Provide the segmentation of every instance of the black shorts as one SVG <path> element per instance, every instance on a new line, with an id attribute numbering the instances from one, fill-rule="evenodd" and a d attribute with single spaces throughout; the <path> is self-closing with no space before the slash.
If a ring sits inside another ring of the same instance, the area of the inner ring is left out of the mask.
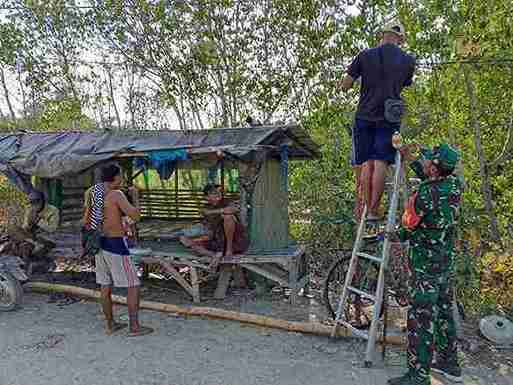
<path id="1" fill-rule="evenodd" d="M 355 119 L 352 135 L 352 155 L 351 159 L 352 165 L 360 165 L 369 160 L 379 160 L 388 162 L 390 164 L 394 162 L 396 151 L 392 145 L 392 137 L 395 132 L 400 130 L 400 123 L 390 123 L 384 120 L 375 122 L 359 119 Z"/>

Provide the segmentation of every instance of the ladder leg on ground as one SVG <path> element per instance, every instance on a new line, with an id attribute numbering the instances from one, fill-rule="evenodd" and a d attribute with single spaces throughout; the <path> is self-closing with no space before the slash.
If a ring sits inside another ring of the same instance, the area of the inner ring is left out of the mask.
<path id="1" fill-rule="evenodd" d="M 342 325 L 350 330 L 354 336 L 358 336 L 367 340 L 367 346 L 364 365 L 369 368 L 372 364 L 376 343 L 381 310 L 383 305 L 385 277 L 390 249 L 391 243 L 390 236 L 395 230 L 396 221 L 399 198 L 401 187 L 403 180 L 402 176 L 401 157 L 399 150 L 396 153 L 392 195 L 390 199 L 387 221 L 385 228 L 385 236 L 381 256 L 374 256 L 361 252 L 362 244 L 362 240 L 366 229 L 367 215 L 367 207 L 365 207 L 359 225 L 356 238 L 353 249 L 349 268 L 345 278 L 344 285 L 339 301 L 336 314 L 334 326 L 331 333 L 332 337 L 336 336 L 338 326 Z M 348 298 L 350 293 L 356 294 L 373 301 L 372 318 L 368 333 L 353 326 L 344 316 L 344 310 L 347 306 Z M 379 264 L 379 271 L 376 290 L 374 294 L 365 292 L 352 286 L 353 281 L 358 263 L 360 258 L 369 260 Z"/>

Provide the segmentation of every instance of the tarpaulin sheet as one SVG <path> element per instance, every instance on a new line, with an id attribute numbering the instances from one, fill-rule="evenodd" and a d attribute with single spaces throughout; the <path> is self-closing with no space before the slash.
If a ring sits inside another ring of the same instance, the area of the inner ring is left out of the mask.
<path id="1" fill-rule="evenodd" d="M 254 145 L 278 145 L 273 138 L 293 137 L 293 142 L 290 146 L 292 159 L 295 155 L 308 158 L 317 155 L 318 147 L 300 127 L 293 125 L 229 129 L 157 131 L 112 131 L 90 132 L 36 133 L 0 134 L 0 172 L 5 172 L 8 164 L 19 173 L 34 176 L 49 178 L 57 178 L 80 173 L 100 163 L 113 158 L 121 153 L 177 149 L 190 149 L 197 153 L 213 151 L 215 147 L 233 146 L 233 153 L 236 154 L 244 148 Z"/>

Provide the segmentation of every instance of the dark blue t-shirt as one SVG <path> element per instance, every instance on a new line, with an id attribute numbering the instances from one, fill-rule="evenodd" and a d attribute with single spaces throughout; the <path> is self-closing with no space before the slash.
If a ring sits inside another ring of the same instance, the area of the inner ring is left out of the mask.
<path id="1" fill-rule="evenodd" d="M 415 59 L 410 55 L 406 53 L 397 46 L 393 44 L 386 44 L 379 47 L 368 49 L 359 53 L 348 68 L 347 73 L 354 79 L 361 77 L 361 84 L 359 104 L 356 115 L 356 118 L 371 121 L 377 121 L 384 120 L 384 101 L 389 98 L 396 99 L 400 99 L 402 89 L 407 86 L 411 85 L 415 66 Z M 382 60 L 380 60 L 380 50 L 382 54 Z"/>

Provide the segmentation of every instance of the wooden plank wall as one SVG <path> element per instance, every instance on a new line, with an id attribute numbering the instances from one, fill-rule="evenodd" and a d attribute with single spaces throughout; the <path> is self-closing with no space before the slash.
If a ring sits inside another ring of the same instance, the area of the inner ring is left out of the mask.
<path id="1" fill-rule="evenodd" d="M 268 159 L 262 167 L 261 174 L 256 184 L 251 205 L 252 209 L 250 229 L 251 249 L 256 250 L 277 249 L 287 247 L 289 243 L 288 199 L 288 194 L 283 188 L 280 164 L 278 160 L 272 159 Z"/>
<path id="2" fill-rule="evenodd" d="M 73 177 L 64 178 L 62 182 L 62 196 L 61 219 L 61 226 L 68 227 L 74 227 L 79 226 L 83 215 L 84 197 L 85 191 L 93 184 L 93 177 L 92 173 L 88 173 Z"/>

